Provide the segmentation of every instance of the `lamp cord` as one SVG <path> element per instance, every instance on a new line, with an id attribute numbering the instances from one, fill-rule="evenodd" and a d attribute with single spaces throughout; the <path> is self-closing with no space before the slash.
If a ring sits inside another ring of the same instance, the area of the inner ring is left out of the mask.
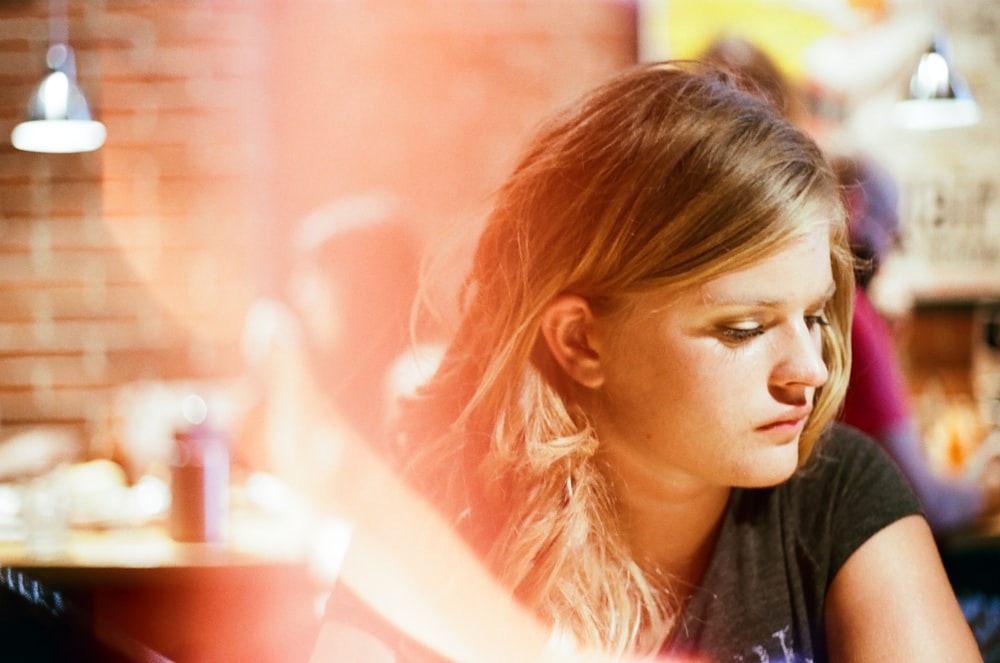
<path id="1" fill-rule="evenodd" d="M 49 45 L 61 44 L 68 45 L 69 41 L 68 36 L 68 0 L 50 0 L 49 29 Z"/>

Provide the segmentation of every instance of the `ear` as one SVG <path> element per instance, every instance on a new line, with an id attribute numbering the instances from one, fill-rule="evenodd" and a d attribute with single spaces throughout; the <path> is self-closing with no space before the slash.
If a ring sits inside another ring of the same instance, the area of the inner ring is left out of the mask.
<path id="1" fill-rule="evenodd" d="M 599 388 L 604 382 L 603 369 L 600 356 L 594 346 L 594 316 L 589 304 L 584 297 L 572 294 L 561 294 L 550 303 L 543 314 L 542 323 L 542 333 L 552 356 L 568 376 L 578 383 L 589 388 Z"/>

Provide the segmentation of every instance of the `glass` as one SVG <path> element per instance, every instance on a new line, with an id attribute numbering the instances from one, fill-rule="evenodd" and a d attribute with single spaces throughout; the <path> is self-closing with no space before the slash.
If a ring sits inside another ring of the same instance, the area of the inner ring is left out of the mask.
<path id="1" fill-rule="evenodd" d="M 64 550 L 69 522 L 71 502 L 64 475 L 59 469 L 48 474 L 34 479 L 27 483 L 22 495 L 21 515 L 25 528 L 25 545 L 29 554 L 35 557 L 46 558 L 58 557 Z"/>

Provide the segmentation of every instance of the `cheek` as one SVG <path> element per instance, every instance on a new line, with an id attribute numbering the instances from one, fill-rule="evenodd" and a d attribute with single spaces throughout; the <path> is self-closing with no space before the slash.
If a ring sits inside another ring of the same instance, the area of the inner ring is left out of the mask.
<path id="1" fill-rule="evenodd" d="M 680 403 L 691 410 L 719 412 L 731 411 L 746 400 L 752 372 L 747 370 L 747 362 L 735 361 L 730 358 L 703 354 L 694 358 L 677 372 L 673 397 Z"/>
<path id="2" fill-rule="evenodd" d="M 634 351 L 643 346 L 641 339 L 636 339 L 631 346 L 631 351 L 609 371 L 605 392 L 615 410 L 636 424 L 644 421 L 647 426 L 657 421 L 680 419 L 694 406 L 699 407 L 714 400 L 713 391 L 719 387 L 716 372 L 705 357 L 680 344 L 662 343 L 646 343 L 641 352 Z"/>
<path id="3" fill-rule="evenodd" d="M 684 361 L 679 363 L 674 373 L 670 393 L 666 397 L 671 398 L 680 417 L 699 418 L 698 426 L 715 424 L 724 427 L 726 421 L 744 423 L 749 417 L 749 412 L 758 400 L 757 395 L 767 395 L 769 382 L 766 355 L 763 346 L 732 349 L 716 345 L 699 348 L 700 352 L 691 352 Z"/>

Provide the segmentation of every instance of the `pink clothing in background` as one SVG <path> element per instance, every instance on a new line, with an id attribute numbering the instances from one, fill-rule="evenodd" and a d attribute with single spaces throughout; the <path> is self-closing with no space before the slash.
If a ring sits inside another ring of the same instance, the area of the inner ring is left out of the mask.
<path id="1" fill-rule="evenodd" d="M 841 420 L 879 439 L 888 429 L 910 417 L 909 393 L 907 385 L 898 363 L 894 341 L 887 325 L 861 288 L 856 288 L 855 313 L 852 328 L 852 343 L 853 361 L 850 381 Z"/>

